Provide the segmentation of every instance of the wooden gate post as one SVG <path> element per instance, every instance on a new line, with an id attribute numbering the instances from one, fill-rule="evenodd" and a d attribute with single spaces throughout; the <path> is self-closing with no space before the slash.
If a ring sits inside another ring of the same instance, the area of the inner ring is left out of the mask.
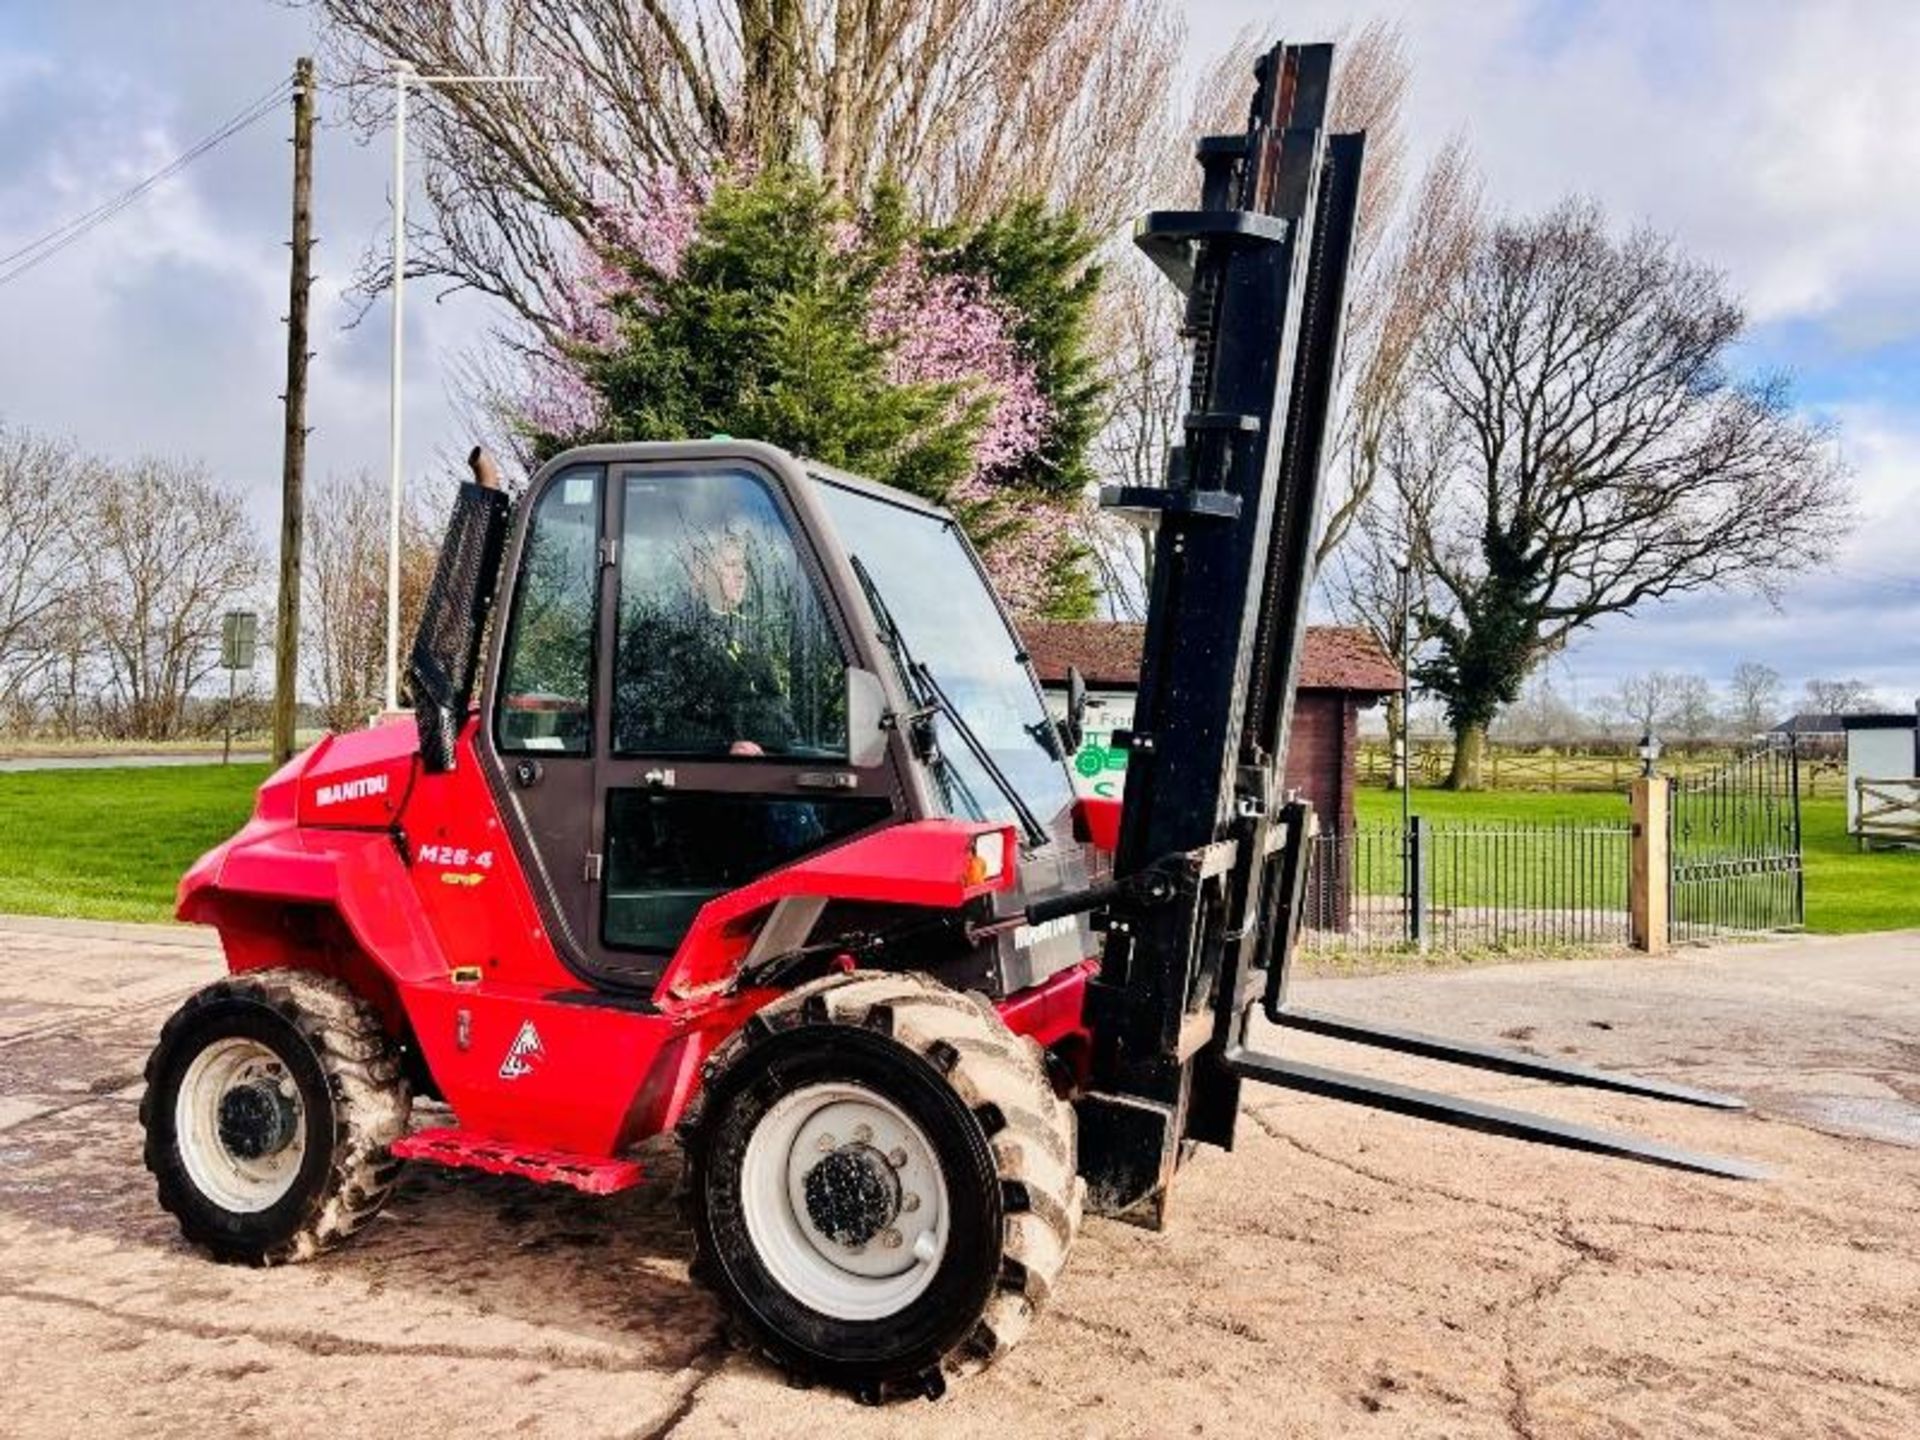
<path id="1" fill-rule="evenodd" d="M 1631 823 L 1629 882 L 1630 935 L 1632 947 L 1652 955 L 1666 952 L 1669 934 L 1669 779 L 1656 775 L 1637 778 L 1630 786 Z"/>

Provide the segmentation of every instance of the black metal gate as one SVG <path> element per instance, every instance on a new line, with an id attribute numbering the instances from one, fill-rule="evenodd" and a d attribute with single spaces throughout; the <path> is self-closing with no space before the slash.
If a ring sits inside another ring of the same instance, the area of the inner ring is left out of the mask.
<path id="1" fill-rule="evenodd" d="M 1677 941 L 1730 933 L 1793 929 L 1804 924 L 1804 881 L 1797 750 L 1789 745 L 1768 747 L 1709 774 L 1672 784 L 1669 817 L 1669 936 Z"/>

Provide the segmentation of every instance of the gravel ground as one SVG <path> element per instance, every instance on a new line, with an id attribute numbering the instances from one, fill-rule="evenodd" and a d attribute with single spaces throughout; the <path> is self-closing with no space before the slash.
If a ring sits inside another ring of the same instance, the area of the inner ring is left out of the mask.
<path id="1" fill-rule="evenodd" d="M 665 1153 L 655 1183 L 600 1202 L 507 1180 L 414 1167 L 390 1208 L 356 1244 L 315 1264 L 262 1272 L 214 1265 L 180 1243 L 139 1162 L 136 1111 L 144 1055 L 171 1004 L 217 972 L 217 957 L 188 932 L 6 920 L 0 944 L 0 1435 L 240 1437 L 874 1435 L 1647 1436 L 1916 1436 L 1920 1423 L 1920 933 L 1784 942 L 1650 960 L 1576 961 L 1303 983 L 1308 1004 L 1744 1092 L 1754 1111 L 1732 1117 L 1315 1046 L 1315 1057 L 1756 1159 L 1776 1172 L 1765 1184 L 1715 1180 L 1474 1135 L 1310 1099 L 1250 1090 L 1239 1149 L 1202 1152 L 1180 1178 L 1173 1224 L 1163 1234 L 1090 1221 L 1051 1311 L 1012 1358 L 938 1403 L 866 1411 L 835 1395 L 797 1390 L 722 1345 L 714 1306 L 687 1284 Z"/>

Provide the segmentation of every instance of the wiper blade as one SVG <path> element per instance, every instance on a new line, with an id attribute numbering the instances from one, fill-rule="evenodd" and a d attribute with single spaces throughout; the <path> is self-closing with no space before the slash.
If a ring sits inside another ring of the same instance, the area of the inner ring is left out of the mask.
<path id="1" fill-rule="evenodd" d="M 851 556 L 850 562 L 870 607 L 881 626 L 881 636 L 911 690 L 918 678 L 912 674 L 911 658 L 907 651 L 904 637 L 863 560 L 858 556 Z M 926 697 L 916 694 L 911 697 L 918 704 L 923 704 Z"/>
<path id="2" fill-rule="evenodd" d="M 1050 837 L 1031 809 L 924 663 L 910 661 L 918 671 L 921 683 L 934 698 L 939 708 L 950 720 L 963 742 L 1010 804 L 1032 843 L 1037 846 L 1046 843 Z"/>
<path id="3" fill-rule="evenodd" d="M 882 638 L 891 653 L 916 706 L 927 712 L 938 711 L 946 716 L 969 751 L 1013 809 L 1031 844 L 1044 845 L 1051 837 L 929 669 L 912 655 L 904 636 L 863 560 L 855 555 L 849 559 L 882 631 Z"/>

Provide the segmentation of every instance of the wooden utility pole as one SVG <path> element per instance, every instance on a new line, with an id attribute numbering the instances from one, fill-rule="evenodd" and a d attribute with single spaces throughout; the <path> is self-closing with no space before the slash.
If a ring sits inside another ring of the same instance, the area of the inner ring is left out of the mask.
<path id="1" fill-rule="evenodd" d="M 314 107 L 313 60 L 304 56 L 296 62 L 294 85 L 294 157 L 286 388 L 284 398 L 283 483 L 278 597 L 276 609 L 275 675 L 272 748 L 275 766 L 284 763 L 294 754 L 297 705 L 298 652 L 304 505 L 303 493 L 307 430 L 305 420 L 308 361 L 308 317 L 311 276 L 311 196 Z"/>

